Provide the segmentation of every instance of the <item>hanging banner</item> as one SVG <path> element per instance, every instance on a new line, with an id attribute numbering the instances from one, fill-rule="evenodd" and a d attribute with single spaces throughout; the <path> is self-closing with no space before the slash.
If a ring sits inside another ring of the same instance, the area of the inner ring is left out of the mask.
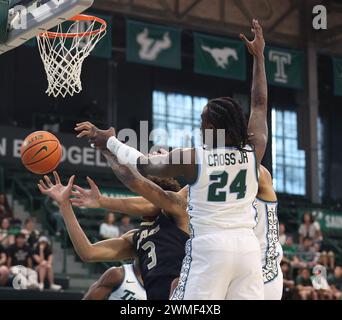
<path id="1" fill-rule="evenodd" d="M 181 67 L 181 29 L 179 28 L 168 27 L 157 25 L 127 20 L 126 26 L 127 38 L 126 37 L 127 45 L 126 55 L 127 61 L 163 67 L 169 68 L 180 69 Z"/>
<path id="2" fill-rule="evenodd" d="M 210 36 L 198 33 L 194 33 L 195 58 L 194 69 L 196 73 L 210 75 L 220 77 L 242 80 L 242 81 L 246 80 L 246 63 L 245 48 L 243 42 L 218 37 Z"/>
<path id="3" fill-rule="evenodd" d="M 342 59 L 333 57 L 332 60 L 333 60 L 333 64 L 334 82 L 334 94 L 337 96 L 342 96 Z"/>
<path id="4" fill-rule="evenodd" d="M 265 52 L 265 60 L 268 83 L 272 85 L 297 89 L 303 89 L 304 64 L 304 53 L 300 51 L 271 47 L 266 47 Z"/>
<path id="5" fill-rule="evenodd" d="M 337 235 L 342 235 L 342 212 L 333 211 L 324 209 L 298 209 L 299 213 L 298 217 L 299 219 L 299 223 L 301 223 L 303 214 L 307 212 L 310 212 L 316 221 L 320 224 L 321 230 L 324 233 L 333 233 Z"/>

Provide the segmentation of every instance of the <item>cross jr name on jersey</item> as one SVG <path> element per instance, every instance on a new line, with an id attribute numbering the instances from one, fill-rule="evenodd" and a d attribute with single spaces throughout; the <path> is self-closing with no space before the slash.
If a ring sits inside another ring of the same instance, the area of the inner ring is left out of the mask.
<path id="1" fill-rule="evenodd" d="M 213 154 L 209 154 L 208 157 L 207 162 L 210 167 L 217 166 L 225 166 L 248 163 L 248 159 L 247 152 L 245 151 L 240 151 L 240 157 L 238 156 L 236 152 L 228 153 L 228 152 L 223 154 L 223 153 L 219 154 L 215 153 Z"/>

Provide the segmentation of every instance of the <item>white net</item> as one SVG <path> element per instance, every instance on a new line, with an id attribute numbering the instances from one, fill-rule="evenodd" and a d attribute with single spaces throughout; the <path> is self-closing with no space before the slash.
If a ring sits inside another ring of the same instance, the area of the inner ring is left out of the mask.
<path id="1" fill-rule="evenodd" d="M 49 96 L 59 97 L 60 96 L 65 97 L 68 95 L 72 96 L 82 91 L 81 73 L 84 60 L 88 57 L 96 45 L 106 34 L 106 29 L 98 20 L 79 20 L 75 21 L 71 21 L 60 24 L 55 32 L 46 32 L 39 35 L 37 39 L 39 50 L 47 76 L 48 84 L 48 88 L 46 92 Z"/>

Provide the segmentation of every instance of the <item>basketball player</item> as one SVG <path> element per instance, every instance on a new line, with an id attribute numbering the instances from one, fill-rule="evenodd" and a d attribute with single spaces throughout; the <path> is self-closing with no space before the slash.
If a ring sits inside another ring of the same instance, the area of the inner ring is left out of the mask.
<path id="1" fill-rule="evenodd" d="M 282 249 L 279 240 L 279 224 L 277 214 L 277 198 L 273 188 L 271 175 L 265 167 L 261 165 L 257 197 L 253 205 L 256 214 L 255 216 L 256 224 L 254 231 L 259 241 L 262 254 L 261 258 L 264 284 L 265 299 L 270 300 L 280 300 L 282 295 L 283 280 L 280 265 L 282 257 Z M 135 199 L 136 210 L 140 211 L 143 207 L 144 213 L 153 212 L 164 205 L 167 211 L 171 208 L 180 215 L 189 216 L 183 204 L 187 201 L 187 194 L 184 189 L 182 193 L 176 193 L 172 195 L 165 192 L 142 176 L 134 170 L 119 163 L 114 156 L 105 151 L 105 156 L 117 177 L 132 191 L 141 195 L 147 199 L 151 200 L 155 207 L 147 207 L 144 198 L 140 198 L 142 208 L 139 210 L 139 198 Z M 115 203 L 119 200 L 101 196 L 99 190 L 96 185 L 92 184 L 89 191 L 82 189 L 82 192 L 74 193 L 77 199 L 72 199 L 72 202 L 80 206 L 90 207 L 94 208 L 102 206 L 107 209 L 112 210 L 116 207 Z M 178 277 L 173 283 L 171 290 L 172 293 L 178 283 Z M 177 203 L 180 204 L 177 209 Z M 173 202 L 173 205 L 168 202 Z"/>
<path id="2" fill-rule="evenodd" d="M 260 166 L 260 174 L 258 194 L 256 199 L 253 205 L 256 215 L 257 224 L 254 230 L 260 244 L 262 256 L 262 265 L 264 288 L 264 292 L 265 300 L 281 300 L 283 289 L 283 277 L 280 265 L 283 254 L 281 245 L 279 241 L 279 223 L 277 213 L 277 197 L 273 187 L 271 174 L 269 172 L 265 167 Z"/>
<path id="3" fill-rule="evenodd" d="M 72 192 L 75 175 L 70 178 L 67 186 L 62 185 L 58 174 L 54 171 L 55 183 L 54 185 L 48 176 L 44 176 L 45 181 L 41 180 L 38 186 L 41 192 L 56 201 L 59 207 L 75 250 L 82 260 L 88 262 L 114 261 L 132 259 L 137 257 L 148 300 L 165 300 L 169 299 L 169 293 L 172 281 L 179 275 L 185 253 L 185 243 L 189 239 L 188 226 L 188 218 L 171 213 L 163 213 L 147 201 L 142 203 L 140 199 L 132 198 L 116 199 L 115 206 L 111 202 L 112 210 L 120 212 L 140 215 L 144 215 L 144 220 L 139 229 L 130 231 L 121 237 L 102 241 L 91 244 L 79 224 L 75 216 L 70 199 L 73 194 L 84 193 L 88 192 L 77 186 L 74 187 L 78 192 Z M 181 193 L 185 190 L 180 190 L 179 184 L 173 179 L 164 179 L 149 177 L 166 190 Z M 91 188 L 96 184 L 88 178 Z M 139 207 L 135 204 L 139 201 Z"/>
<path id="4" fill-rule="evenodd" d="M 146 300 L 146 293 L 145 289 L 142 284 L 141 274 L 135 260 L 134 264 L 125 264 L 120 267 L 113 267 L 109 269 L 101 276 L 99 280 L 92 285 L 89 290 L 85 295 L 84 300 Z"/>
<path id="5" fill-rule="evenodd" d="M 253 232 L 255 221 L 250 208 L 257 194 L 258 184 L 258 170 L 265 151 L 268 137 L 267 118 L 267 85 L 264 60 L 264 50 L 265 44 L 261 27 L 257 21 L 253 20 L 254 41 L 250 42 L 244 35 L 240 36 L 254 58 L 252 93 L 251 100 L 251 114 L 248 128 L 242 109 L 237 102 L 230 98 L 218 98 L 210 101 L 203 110 L 201 126 L 206 147 L 174 150 L 167 155 L 159 156 L 158 163 L 143 155 L 135 149 L 123 144 L 116 138 L 114 129 L 100 130 L 88 122 L 77 124 L 76 131 L 80 132 L 78 137 L 87 137 L 94 146 L 103 150 L 108 149 L 123 163 L 128 162 L 145 175 L 150 174 L 157 176 L 182 176 L 190 186 L 188 211 L 190 216 L 191 239 L 187 242 L 186 249 L 187 254 L 183 262 L 183 266 L 178 286 L 173 295 L 173 299 L 264 299 L 260 250 L 258 242 Z M 216 134 L 223 130 L 225 132 L 223 148 Z M 210 142 L 206 137 L 209 130 L 215 133 Z M 180 164 L 173 164 L 171 159 L 180 159 Z"/>

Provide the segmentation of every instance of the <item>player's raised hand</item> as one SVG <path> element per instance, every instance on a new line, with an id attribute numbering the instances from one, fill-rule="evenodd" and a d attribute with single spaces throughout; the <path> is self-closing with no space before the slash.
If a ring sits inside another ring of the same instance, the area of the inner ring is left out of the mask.
<path id="1" fill-rule="evenodd" d="M 76 185 L 74 185 L 74 189 L 78 191 L 73 191 L 72 194 L 75 198 L 70 199 L 73 205 L 80 207 L 95 208 L 99 208 L 100 206 L 100 200 L 101 194 L 99 189 L 95 183 L 91 178 L 87 177 L 87 180 L 89 184 L 90 188 L 90 189 L 87 190 L 80 187 Z"/>
<path id="2" fill-rule="evenodd" d="M 76 124 L 75 131 L 78 132 L 77 138 L 87 137 L 90 143 L 95 147 L 101 149 L 106 149 L 106 145 L 109 138 L 113 136 L 115 136 L 115 129 L 112 127 L 107 130 L 101 130 L 96 127 L 96 126 L 89 122 L 84 122 Z"/>
<path id="3" fill-rule="evenodd" d="M 265 42 L 262 28 L 259 23 L 257 19 L 253 19 L 252 24 L 252 32 L 253 32 L 255 36 L 253 41 L 249 41 L 247 37 L 243 34 L 240 34 L 240 38 L 243 40 L 246 45 L 248 50 L 253 56 L 258 57 L 262 57 L 264 53 L 265 46 Z"/>
<path id="4" fill-rule="evenodd" d="M 46 174 L 43 181 L 42 178 L 39 182 L 38 187 L 42 194 L 49 196 L 49 197 L 57 202 L 59 206 L 63 204 L 69 203 L 69 199 L 72 193 L 72 190 L 75 177 L 74 175 L 70 178 L 67 185 L 65 186 L 62 184 L 59 176 L 57 172 L 54 171 L 53 173 L 55 180 L 54 184 Z"/>

